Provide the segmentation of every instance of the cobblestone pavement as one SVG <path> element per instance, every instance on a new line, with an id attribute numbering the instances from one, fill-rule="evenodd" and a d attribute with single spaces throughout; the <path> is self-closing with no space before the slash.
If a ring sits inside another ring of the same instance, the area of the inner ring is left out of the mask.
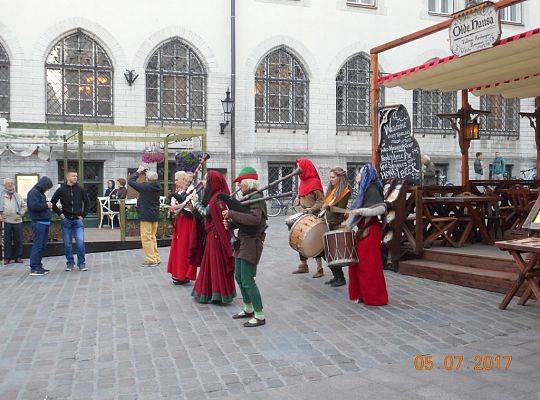
<path id="1" fill-rule="evenodd" d="M 191 287 L 172 286 L 164 267 L 153 269 L 140 268 L 141 252 L 137 250 L 87 255 L 88 272 L 63 272 L 64 260 L 60 256 L 44 260 L 51 273 L 45 277 L 30 277 L 26 268 L 9 266 L 0 269 L 0 399 L 184 399 L 231 398 L 275 399 L 373 399 L 540 399 L 540 305 L 534 301 L 524 308 L 512 303 L 505 312 L 497 309 L 502 295 L 399 275 L 392 272 L 386 274 L 391 303 L 385 307 L 368 307 L 347 301 L 346 287 L 331 288 L 307 274 L 299 276 L 289 273 L 297 266 L 297 255 L 288 247 L 286 227 L 281 219 L 273 219 L 257 280 L 261 289 L 268 325 L 248 330 L 230 318 L 241 306 L 241 298 L 229 306 L 202 305 L 192 302 Z M 448 372 L 435 368 L 431 371 L 417 372 L 413 367 L 414 355 L 432 353 L 438 367 L 446 354 L 465 355 L 462 371 Z M 513 358 L 510 370 L 475 372 L 467 368 L 474 354 L 510 354 Z M 159 249 L 165 261 L 168 250 Z"/>

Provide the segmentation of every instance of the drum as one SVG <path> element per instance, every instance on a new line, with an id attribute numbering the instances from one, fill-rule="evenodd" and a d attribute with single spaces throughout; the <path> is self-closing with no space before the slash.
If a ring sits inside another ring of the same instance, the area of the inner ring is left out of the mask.
<path id="1" fill-rule="evenodd" d="M 323 252 L 324 248 L 324 243 L 323 236 L 328 230 L 326 222 L 322 219 L 310 214 L 304 214 L 295 221 L 290 230 L 289 237 L 289 243 L 291 247 L 305 257 L 309 258 L 317 256 Z"/>
<path id="2" fill-rule="evenodd" d="M 285 223 L 290 231 L 291 228 L 298 219 L 304 215 L 304 213 L 296 213 L 287 218 L 286 217 Z"/>
<path id="3" fill-rule="evenodd" d="M 355 233 L 352 231 L 336 231 L 328 231 L 324 236 L 324 244 L 326 259 L 329 267 L 344 267 L 353 264 L 357 264 L 359 260 L 357 255 L 356 246 Z"/>

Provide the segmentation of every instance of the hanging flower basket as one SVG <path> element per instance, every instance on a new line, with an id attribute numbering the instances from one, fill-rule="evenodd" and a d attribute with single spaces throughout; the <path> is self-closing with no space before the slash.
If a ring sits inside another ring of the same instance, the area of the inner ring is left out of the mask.
<path id="1" fill-rule="evenodd" d="M 176 170 L 178 171 L 193 172 L 199 163 L 201 159 L 202 155 L 200 152 L 193 152 L 183 151 L 185 152 L 180 152 L 175 155 L 176 166 Z"/>
<path id="2" fill-rule="evenodd" d="M 145 149 L 145 150 L 142 154 L 142 161 L 149 164 L 152 163 L 162 163 L 164 160 L 164 153 L 156 149 L 154 145 L 152 147 Z"/>

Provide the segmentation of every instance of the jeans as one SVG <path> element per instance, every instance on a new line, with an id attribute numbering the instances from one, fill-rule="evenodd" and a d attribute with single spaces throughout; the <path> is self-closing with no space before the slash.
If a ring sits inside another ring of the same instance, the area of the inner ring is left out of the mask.
<path id="1" fill-rule="evenodd" d="M 30 265 L 31 269 L 38 269 L 42 268 L 42 260 L 43 254 L 47 246 L 49 229 L 49 225 L 42 224 L 34 221 L 31 223 L 31 227 L 33 235 L 33 240 L 30 257 Z"/>
<path id="2" fill-rule="evenodd" d="M 10 223 L 4 223 L 4 259 L 10 260 L 14 260 L 22 258 L 23 248 L 23 223 L 17 223 L 14 224 Z"/>
<path id="3" fill-rule="evenodd" d="M 62 234 L 64 245 L 67 264 L 69 266 L 73 266 L 75 265 L 72 247 L 72 243 L 73 237 L 75 237 L 77 256 L 77 266 L 81 267 L 85 266 L 85 255 L 84 232 L 84 225 L 83 220 L 77 218 L 72 220 L 65 217 L 61 222 Z"/>
<path id="4" fill-rule="evenodd" d="M 160 256 L 158 252 L 157 244 L 157 240 L 156 236 L 158 227 L 158 222 L 144 221 L 140 221 L 140 229 L 141 239 L 143 251 L 146 257 L 145 263 L 150 264 L 156 264 L 160 262 Z"/>

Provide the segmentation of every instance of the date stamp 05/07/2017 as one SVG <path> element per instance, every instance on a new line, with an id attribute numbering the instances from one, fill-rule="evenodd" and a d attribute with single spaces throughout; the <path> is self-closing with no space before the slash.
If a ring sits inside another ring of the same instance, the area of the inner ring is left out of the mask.
<path id="1" fill-rule="evenodd" d="M 449 372 L 454 371 L 469 370 L 477 372 L 502 371 L 511 369 L 512 356 L 507 354 L 477 354 L 469 358 L 459 354 L 450 354 L 439 357 L 435 357 L 429 354 L 417 355 L 413 357 L 412 363 L 415 370 L 420 371 L 426 371 L 441 370 Z"/>

